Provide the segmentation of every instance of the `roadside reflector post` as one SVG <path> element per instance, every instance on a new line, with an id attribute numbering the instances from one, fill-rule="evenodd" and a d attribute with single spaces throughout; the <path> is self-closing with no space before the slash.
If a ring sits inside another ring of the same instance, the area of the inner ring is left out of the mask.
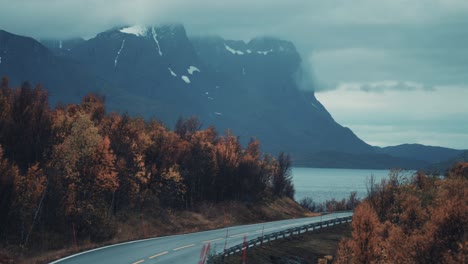
<path id="1" fill-rule="evenodd" d="M 246 235 L 244 235 L 243 250 L 242 263 L 245 264 L 246 264 L 247 254 L 247 246 Z"/>
<path id="2" fill-rule="evenodd" d="M 261 241 L 261 245 L 263 245 L 264 235 L 264 223 L 262 226 L 262 234 L 261 238 L 262 236 Z"/>
<path id="3" fill-rule="evenodd" d="M 224 246 L 223 255 L 223 260 L 224 258 L 225 253 L 226 255 L 226 250 L 228 235 L 228 229 L 226 229 L 226 233 Z"/>
<path id="4" fill-rule="evenodd" d="M 202 250 L 201 250 L 198 264 L 203 264 L 203 260 L 205 255 L 206 248 L 206 244 L 203 244 Z"/>

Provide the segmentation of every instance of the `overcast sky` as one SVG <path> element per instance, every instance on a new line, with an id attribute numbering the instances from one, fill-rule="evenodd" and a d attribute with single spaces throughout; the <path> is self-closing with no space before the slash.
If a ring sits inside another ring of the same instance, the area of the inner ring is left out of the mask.
<path id="1" fill-rule="evenodd" d="M 317 96 L 338 122 L 351 128 L 357 135 L 370 144 L 382 146 L 410 143 L 416 143 L 468 149 L 468 0 L 322 0 L 247 0 L 228 1 L 220 0 L 172 0 L 168 1 L 148 0 L 0 0 L 0 28 L 14 33 L 41 38 L 65 38 L 79 36 L 92 37 L 97 33 L 121 24 L 154 24 L 172 22 L 184 23 L 189 35 L 218 34 L 225 38 L 247 40 L 256 36 L 274 36 L 293 41 L 301 52 L 304 64 L 314 78 L 314 88 Z"/>

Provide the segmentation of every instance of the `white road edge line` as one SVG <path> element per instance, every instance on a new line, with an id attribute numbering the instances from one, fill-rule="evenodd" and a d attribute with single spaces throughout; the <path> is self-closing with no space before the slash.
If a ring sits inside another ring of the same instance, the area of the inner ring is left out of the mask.
<path id="1" fill-rule="evenodd" d="M 214 232 L 225 229 L 225 227 L 222 228 L 204 231 L 190 233 L 175 235 L 166 236 L 149 238 L 145 239 L 131 241 L 110 245 L 93 249 L 87 251 L 79 252 L 79 253 L 62 258 L 49 263 L 50 264 L 56 264 L 69 259 L 85 254 L 104 249 L 119 246 L 142 242 L 146 241 L 163 239 L 171 237 L 176 237 L 191 234 L 209 233 Z M 229 228 L 241 227 L 245 228 L 255 226 L 259 226 L 266 223 L 272 223 L 293 220 L 291 219 L 288 220 L 273 221 L 267 222 L 254 224 L 230 226 Z M 349 214 L 349 211 L 340 211 L 332 213 L 336 216 L 334 217 L 339 217 L 345 214 Z M 313 219 L 317 221 L 321 218 L 320 214 L 319 216 L 308 217 L 304 217 L 304 219 Z M 327 219 L 322 219 L 325 220 Z M 264 229 L 267 230 L 269 229 Z"/>
<path id="2" fill-rule="evenodd" d="M 238 236 L 247 235 L 250 233 L 246 232 L 248 233 L 244 233 L 236 235 L 228 236 L 231 238 L 240 237 Z"/>
<path id="3" fill-rule="evenodd" d="M 186 248 L 190 247 L 195 246 L 195 244 L 191 244 L 189 245 L 183 246 L 178 248 L 172 249 L 175 251 Z"/>
<path id="4" fill-rule="evenodd" d="M 273 228 L 268 228 L 263 230 L 265 232 L 270 230 L 279 229 L 278 227 L 271 227 Z M 262 230 L 259 230 L 255 232 L 258 233 L 262 232 Z"/>
<path id="5" fill-rule="evenodd" d="M 182 235 L 170 235 L 172 236 L 167 236 L 150 238 L 120 243 L 106 246 L 93 249 L 86 251 L 85 251 L 69 256 L 59 259 L 53 262 L 48 263 L 50 264 L 56 264 L 69 259 L 85 254 L 104 249 L 120 246 L 125 245 L 142 242 L 154 240 L 164 239 L 165 238 L 171 237 L 184 236 Z"/>
<path id="6" fill-rule="evenodd" d="M 219 238 L 215 239 L 204 241 L 201 243 L 207 243 L 215 241 L 221 240 L 224 238 Z"/>
<path id="7" fill-rule="evenodd" d="M 167 251 L 163 252 L 162 252 L 155 255 L 149 257 L 149 259 L 151 259 L 164 255 L 170 253 Z"/>

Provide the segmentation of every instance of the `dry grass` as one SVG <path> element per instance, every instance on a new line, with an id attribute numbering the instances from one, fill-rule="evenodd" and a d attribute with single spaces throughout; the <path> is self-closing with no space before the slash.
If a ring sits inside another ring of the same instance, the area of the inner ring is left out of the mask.
<path id="1" fill-rule="evenodd" d="M 216 204 L 211 204 L 205 203 L 200 205 L 192 210 L 166 210 L 159 212 L 158 216 L 142 215 L 133 215 L 117 216 L 117 232 L 114 238 L 104 243 L 97 244 L 86 241 L 80 243 L 77 249 L 71 246 L 58 250 L 43 252 L 28 252 L 22 256 L 19 254 L 15 254 L 15 263 L 47 263 L 53 260 L 75 253 L 106 245 L 145 238 L 187 233 L 215 229 L 234 225 L 247 224 L 266 221 L 280 220 L 300 217 L 315 216 L 319 214 L 312 213 L 304 209 L 291 199 L 284 198 L 270 202 L 266 202 L 259 204 L 247 204 L 236 202 L 228 202 Z M 0 263 L 10 263 L 4 262 L 0 251 Z"/>

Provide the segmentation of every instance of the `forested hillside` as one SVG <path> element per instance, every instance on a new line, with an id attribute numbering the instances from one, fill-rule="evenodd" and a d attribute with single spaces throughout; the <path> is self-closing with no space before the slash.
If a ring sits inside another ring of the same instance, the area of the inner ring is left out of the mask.
<path id="1" fill-rule="evenodd" d="M 154 119 L 147 121 L 142 118 L 105 112 L 104 98 L 93 94 L 86 95 L 80 104 L 60 105 L 53 109 L 49 108 L 47 92 L 39 86 L 33 89 L 26 83 L 20 88 L 14 89 L 8 86 L 8 80 L 3 77 L 0 94 L 0 245 L 21 245 L 25 247 L 34 247 L 34 241 L 55 241 L 56 245 L 70 234 L 71 225 L 78 240 L 102 241 L 113 237 L 116 232 L 115 215 L 135 218 L 143 214 L 158 218 L 162 209 L 190 209 L 203 202 L 217 203 L 225 201 L 239 201 L 251 203 L 283 196 L 294 197 L 294 188 L 291 181 L 289 156 L 281 153 L 277 159 L 260 151 L 260 143 L 253 139 L 244 149 L 234 134 L 228 130 L 222 136 L 212 127 L 202 130 L 197 118 L 179 119 L 173 131 Z"/>

